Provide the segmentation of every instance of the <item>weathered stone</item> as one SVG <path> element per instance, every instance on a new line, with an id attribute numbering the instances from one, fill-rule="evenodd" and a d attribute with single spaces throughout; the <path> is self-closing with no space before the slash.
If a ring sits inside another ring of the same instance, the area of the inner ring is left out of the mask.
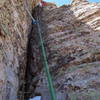
<path id="1" fill-rule="evenodd" d="M 57 7 L 56 5 L 51 3 L 47 3 L 47 6 L 42 8 L 37 8 L 33 13 L 34 18 L 36 18 L 35 12 L 40 16 L 40 23 L 45 46 L 47 54 L 48 62 L 54 85 L 55 90 L 56 92 L 57 100 L 99 100 L 100 96 L 100 38 L 100 3 L 90 3 L 86 0 L 73 0 L 72 5 L 65 5 L 61 7 Z M 43 100 L 50 100 L 50 95 L 48 87 L 47 79 L 43 69 L 43 60 L 41 60 L 42 55 L 41 53 L 40 44 L 39 40 L 37 36 L 38 32 L 36 25 L 33 25 L 32 31 L 30 36 L 29 34 L 29 44 L 27 49 L 28 30 L 31 25 L 31 20 L 27 13 L 25 9 L 25 0 L 1 0 L 0 3 L 0 61 L 0 100 L 18 100 L 16 99 L 22 100 L 30 98 L 36 95 L 41 95 Z M 33 6 L 37 5 L 39 1 L 38 1 L 32 5 L 32 0 L 27 0 L 27 6 L 31 12 Z M 28 56 L 27 66 L 26 70 L 26 56 Z M 28 77 L 25 77 L 25 73 L 26 75 Z M 28 50 L 28 53 L 25 52 Z"/>
<path id="2" fill-rule="evenodd" d="M 99 83 L 100 77 L 99 72 L 100 67 L 100 63 L 99 54 L 100 48 L 97 41 L 100 41 L 100 38 L 98 38 L 98 35 L 100 35 L 100 31 L 99 27 L 100 27 L 99 23 L 100 17 L 99 18 L 100 10 L 100 3 L 96 4 L 97 3 L 90 3 L 86 0 L 73 0 L 72 4 L 68 6 L 67 5 L 57 8 L 51 10 L 44 8 L 41 18 L 45 25 L 45 27 L 42 26 L 43 31 L 45 32 L 44 34 L 45 40 L 46 41 L 47 41 L 46 49 L 48 54 L 48 59 L 50 70 L 52 74 L 54 84 L 57 96 L 57 100 L 66 100 L 64 94 L 60 91 L 67 93 L 66 96 L 68 95 L 68 100 L 97 100 L 100 96 L 100 91 L 99 93 L 100 87 Z M 43 91 L 47 88 L 45 87 L 40 86 L 42 87 L 37 87 L 36 90 L 44 97 L 50 98 L 47 94 L 47 97 Z M 41 76 L 44 76 L 43 80 L 45 80 L 44 83 L 39 81 L 39 85 L 47 84 L 45 76 L 42 73 Z M 41 72 L 44 73 L 44 72 L 45 71 Z"/>
<path id="3" fill-rule="evenodd" d="M 17 93 L 18 94 L 19 87 L 23 84 L 21 84 L 24 79 L 24 74 L 25 74 L 24 70 L 26 65 L 26 58 L 27 40 L 28 39 L 27 37 L 31 21 L 29 16 L 27 16 L 27 13 L 24 7 L 25 1 L 23 0 L 0 0 L 0 100 L 18 100 L 19 95 L 18 97 Z M 26 4 L 31 8 L 32 8 L 31 5 Z M 31 0 L 27 1 L 31 4 Z M 20 82 L 19 80 L 20 78 Z M 22 95 L 21 93 L 20 95 Z"/>

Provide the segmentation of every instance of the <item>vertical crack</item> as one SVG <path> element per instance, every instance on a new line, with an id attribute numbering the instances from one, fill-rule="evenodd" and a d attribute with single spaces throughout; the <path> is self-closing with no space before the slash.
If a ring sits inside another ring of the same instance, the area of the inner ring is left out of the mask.
<path id="1" fill-rule="evenodd" d="M 40 96 L 42 94 L 38 93 L 34 93 L 36 87 L 39 80 L 39 74 L 41 71 L 43 67 L 42 67 L 43 65 L 40 59 L 41 56 L 40 44 L 39 43 L 38 35 L 37 31 L 38 33 L 37 25 L 35 24 L 33 25 L 32 23 L 32 28 L 30 33 L 28 37 L 27 52 L 27 64 L 25 76 L 25 81 L 24 96 L 24 100 L 27 100 L 32 97 L 36 96 Z M 33 10 L 33 16 L 36 20 L 36 12 L 38 15 L 37 11 L 41 8 L 37 7 Z"/>

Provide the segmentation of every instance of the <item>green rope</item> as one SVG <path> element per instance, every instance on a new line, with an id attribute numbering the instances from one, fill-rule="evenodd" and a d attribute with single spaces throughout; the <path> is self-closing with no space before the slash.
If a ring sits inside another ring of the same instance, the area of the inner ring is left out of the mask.
<path id="1" fill-rule="evenodd" d="M 45 48 L 43 42 L 41 31 L 40 24 L 39 24 L 39 20 L 37 20 L 38 22 L 37 24 L 39 37 L 40 41 L 40 43 L 42 51 L 43 58 L 44 62 L 45 70 L 48 82 L 50 94 L 51 96 L 51 100 L 56 100 L 56 97 L 54 89 L 52 80 L 51 75 L 50 73 L 48 64 L 47 59 Z"/>
<path id="2" fill-rule="evenodd" d="M 48 64 L 47 59 L 45 48 L 43 42 L 41 31 L 41 30 L 40 26 L 39 21 L 37 16 L 37 23 L 36 21 L 33 17 L 28 9 L 26 7 L 26 10 L 31 18 L 33 22 L 36 22 L 38 29 L 38 31 L 40 42 L 41 47 L 42 51 L 43 57 L 45 68 L 45 72 L 47 77 L 49 88 L 50 93 L 51 97 L 51 100 L 56 100 L 56 97 L 54 89 L 52 80 L 51 75 L 50 73 Z"/>

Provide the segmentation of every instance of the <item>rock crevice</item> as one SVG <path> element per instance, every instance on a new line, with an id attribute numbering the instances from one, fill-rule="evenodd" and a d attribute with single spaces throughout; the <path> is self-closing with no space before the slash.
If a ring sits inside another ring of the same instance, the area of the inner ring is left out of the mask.
<path id="1" fill-rule="evenodd" d="M 33 16 L 36 20 L 38 16 L 40 20 L 39 22 L 41 27 L 45 47 L 47 55 L 50 72 L 51 73 L 57 98 L 57 100 L 99 100 L 100 96 L 100 45 L 100 16 L 99 18 L 100 12 L 100 3 L 90 3 L 86 0 L 73 0 L 72 5 L 65 5 L 60 7 L 56 7 L 55 4 L 49 3 L 47 7 L 39 8 L 41 7 L 36 7 L 33 11 Z M 50 100 L 50 96 L 46 76 L 44 72 L 42 56 L 39 39 L 37 25 L 33 25 L 30 18 L 27 13 L 24 7 L 24 0 L 11 0 L 5 1 L 1 2 L 0 9 L 1 13 L 0 14 L 0 100 L 27 100 L 32 97 L 37 96 L 37 95 L 42 96 L 42 100 Z M 31 8 L 32 4 L 31 0 L 26 3 L 30 6 L 28 7 Z M 29 9 L 30 11 L 33 9 Z M 2 4 L 2 9 L 1 7 Z"/>
<path id="2" fill-rule="evenodd" d="M 41 27 L 43 31 L 44 44 L 45 44 L 48 60 L 50 72 L 51 72 L 53 79 L 54 86 L 56 91 L 57 99 L 58 100 L 63 96 L 62 100 L 74 100 L 76 97 L 76 100 L 80 99 L 82 100 L 86 99 L 87 100 L 97 100 L 100 96 L 99 88 L 100 90 L 100 88 L 97 84 L 100 82 L 96 80 L 99 79 L 100 58 L 99 52 L 100 54 L 99 41 L 99 34 L 100 36 L 99 24 L 95 24 L 100 22 L 98 22 L 99 19 L 100 21 L 99 14 L 99 4 L 90 3 L 85 0 L 81 0 L 79 5 L 79 2 L 78 5 L 74 3 L 78 1 L 73 1 L 72 5 L 65 5 L 61 7 L 57 8 L 57 7 L 50 10 L 49 9 L 45 7 L 42 12 L 41 18 L 41 22 L 45 22 L 44 23 Z M 40 93 L 42 96 L 42 100 L 50 98 L 49 90 L 48 90 L 46 77 L 43 70 L 40 71 L 42 72 L 38 75 L 39 77 L 36 88 L 35 87 L 34 93 Z M 98 16 L 97 20 L 97 22 L 95 18 L 96 23 L 93 23 L 95 17 L 93 16 Z M 82 20 L 84 19 L 83 18 L 88 20 Z"/>

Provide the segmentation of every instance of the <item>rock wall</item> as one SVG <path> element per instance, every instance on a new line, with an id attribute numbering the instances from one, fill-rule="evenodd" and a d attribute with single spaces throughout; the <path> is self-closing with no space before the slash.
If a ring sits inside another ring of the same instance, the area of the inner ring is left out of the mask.
<path id="1" fill-rule="evenodd" d="M 100 45 L 100 3 L 90 3 L 86 0 L 73 0 L 72 4 L 70 5 L 65 5 L 59 8 L 54 6 L 54 8 L 50 9 L 47 8 L 49 7 L 44 7 L 42 13 L 40 17 L 41 21 L 40 26 L 41 24 L 42 33 L 44 41 L 44 46 L 45 44 L 48 60 L 48 61 L 54 84 L 55 90 L 56 90 L 57 100 L 99 100 L 100 96 Z M 41 70 L 41 71 L 37 73 L 38 80 L 35 87 L 34 94 L 38 94 L 42 95 L 42 100 L 46 99 L 51 100 L 49 92 L 47 83 L 46 76 L 44 73 L 44 70 Z M 40 59 L 39 54 L 38 53 L 35 57 L 39 60 L 37 64 L 35 61 L 34 63 L 37 67 L 41 66 L 38 70 L 43 66 L 39 62 L 43 62 L 44 61 L 38 59 Z M 34 46 L 35 48 L 38 47 L 38 40 Z M 33 82 L 36 81 L 34 77 Z M 33 83 L 29 86 L 33 86 Z M 30 87 L 30 88 L 32 92 L 32 88 Z M 37 34 L 36 31 L 35 29 L 35 33 Z"/>
<path id="2" fill-rule="evenodd" d="M 40 24 L 44 41 L 44 44 L 46 48 L 47 55 L 50 71 L 52 75 L 55 90 L 57 96 L 57 100 L 99 100 L 100 96 L 100 3 L 90 3 L 86 0 L 73 0 L 72 5 L 65 5 L 61 7 L 57 7 L 51 3 L 47 5 L 47 7 L 40 8 L 36 7 L 33 13 L 34 18 L 39 17 L 40 19 Z M 26 6 L 31 12 L 33 4 L 37 5 L 37 1 L 36 3 L 31 0 L 25 1 L 27 0 L 0 0 L 0 100 L 23 100 L 37 95 L 41 95 L 43 100 L 51 100 L 50 97 L 46 76 L 44 73 L 43 63 L 38 33 L 37 25 L 33 25 L 31 28 L 31 20 L 26 11 Z"/>
<path id="3" fill-rule="evenodd" d="M 27 0 L 0 0 L 0 100 L 18 100 L 17 98 L 21 96 L 23 94 L 18 94 L 19 87 L 23 84 L 25 69 L 26 65 L 26 61 L 27 43 L 29 31 L 31 28 L 31 20 L 25 9 L 26 6 L 31 12 L 32 6 L 32 0 L 28 0 L 28 2 L 25 1 Z"/>

